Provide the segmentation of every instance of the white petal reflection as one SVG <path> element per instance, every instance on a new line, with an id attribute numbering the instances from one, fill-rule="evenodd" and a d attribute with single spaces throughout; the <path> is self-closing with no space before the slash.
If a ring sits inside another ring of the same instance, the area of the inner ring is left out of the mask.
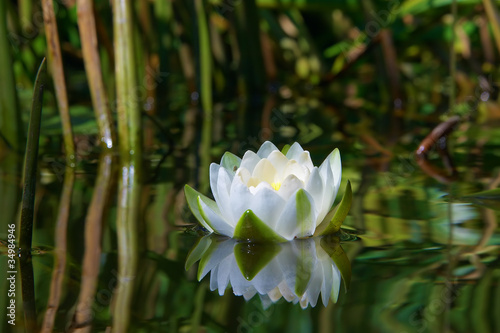
<path id="1" fill-rule="evenodd" d="M 341 283 L 341 276 L 344 281 L 344 287 L 348 289 L 351 273 L 350 263 L 339 242 L 338 237 L 318 237 L 281 243 L 244 243 L 231 239 L 224 239 L 211 234 L 201 239 L 198 244 L 207 244 L 206 238 L 210 239 L 210 245 L 203 254 L 195 259 L 200 258 L 198 278 L 201 280 L 206 274 L 210 273 L 210 290 L 217 290 L 221 296 L 229 286 L 235 295 L 242 296 L 247 300 L 259 295 L 265 307 L 282 299 L 295 304 L 299 303 L 304 308 L 316 306 L 321 295 L 322 304 L 326 307 L 331 297 L 333 302 L 337 301 Z M 194 261 L 189 257 L 198 252 L 193 250 L 186 261 Z"/>

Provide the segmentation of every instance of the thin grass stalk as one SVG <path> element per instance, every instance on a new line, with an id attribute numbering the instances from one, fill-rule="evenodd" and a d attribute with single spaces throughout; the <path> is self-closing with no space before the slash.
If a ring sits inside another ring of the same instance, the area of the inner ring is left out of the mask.
<path id="1" fill-rule="evenodd" d="M 41 0 L 43 13 L 45 32 L 47 42 L 48 54 L 48 58 L 52 73 L 54 84 L 56 97 L 62 124 L 64 145 L 67 162 L 70 167 L 74 167 L 76 158 L 69 110 L 67 93 L 66 89 L 64 73 L 56 20 L 53 4 L 53 0 Z"/>
<path id="2" fill-rule="evenodd" d="M 132 2 L 128 0 L 113 0 L 113 17 L 115 53 L 115 65 L 117 96 L 118 130 L 121 160 L 121 168 L 119 185 L 117 221 L 118 257 L 119 282 L 117 288 L 113 320 L 113 331 L 118 332 L 126 332 L 129 324 L 130 309 L 132 301 L 134 280 L 136 272 L 138 258 L 137 223 L 139 214 L 140 194 L 140 181 L 142 148 L 141 143 L 141 116 L 136 95 L 137 80 L 135 71 L 136 67 L 133 40 Z"/>
<path id="3" fill-rule="evenodd" d="M 21 123 L 19 114 L 15 79 L 13 69 L 13 62 L 11 54 L 11 46 L 8 39 L 7 22 L 7 1 L 0 1 L 0 68 L 2 68 L 2 78 L 0 81 L 0 132 L 2 136 L 1 140 L 5 139 L 7 142 L 2 145 L 7 146 L 18 150 L 22 147 L 21 138 Z"/>
<path id="4" fill-rule="evenodd" d="M 198 59 L 199 63 L 198 80 L 198 89 L 200 92 L 201 104 L 203 115 L 202 129 L 200 151 L 201 162 L 200 169 L 200 188 L 204 191 L 208 190 L 209 180 L 208 170 L 211 162 L 211 157 L 210 152 L 212 144 L 213 100 L 212 102 L 212 61 L 210 47 L 209 30 L 203 0 L 194 0 L 198 32 Z"/>
<path id="5" fill-rule="evenodd" d="M 85 68 L 89 85 L 96 118 L 100 136 L 101 143 L 107 148 L 112 148 L 114 145 L 114 140 L 115 136 L 112 117 L 108 102 L 107 96 L 103 81 L 99 54 L 98 49 L 98 42 L 92 0 L 77 0 L 78 24 Z"/>
<path id="6" fill-rule="evenodd" d="M 105 153 L 100 159 L 98 173 L 92 198 L 87 214 L 85 222 L 85 250 L 83 260 L 80 292 L 72 325 L 76 329 L 72 332 L 91 332 L 92 326 L 93 312 L 92 308 L 96 292 L 100 267 L 102 228 L 102 223 L 105 211 L 107 200 L 110 193 L 111 185 L 112 165 L 113 159 L 111 154 Z"/>
<path id="7" fill-rule="evenodd" d="M 496 6 L 492 0 L 483 0 L 484 9 L 485 9 L 489 22 L 491 25 L 492 30 L 497 49 L 500 53 L 500 15 Z"/>
<path id="8" fill-rule="evenodd" d="M 53 332 L 56 315 L 58 310 L 63 289 L 64 274 L 66 269 L 67 254 L 67 229 L 70 211 L 71 200 L 72 196 L 75 177 L 74 169 L 66 166 L 63 185 L 55 231 L 55 247 L 54 251 L 55 255 L 50 288 L 49 298 L 41 330 L 42 333 L 48 333 Z"/>

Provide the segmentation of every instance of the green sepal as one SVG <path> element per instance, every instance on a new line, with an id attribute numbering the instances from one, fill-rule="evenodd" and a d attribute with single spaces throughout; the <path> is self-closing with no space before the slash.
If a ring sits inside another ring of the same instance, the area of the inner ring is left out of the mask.
<path id="1" fill-rule="evenodd" d="M 303 240 L 295 240 L 296 244 L 299 249 L 299 254 L 298 259 L 296 267 L 295 290 L 296 295 L 301 299 L 306 291 L 312 276 L 314 266 L 314 262 L 310 254 L 310 250 L 308 246 L 309 243 Z"/>
<path id="2" fill-rule="evenodd" d="M 299 189 L 296 194 L 296 212 L 297 220 L 301 230 L 301 234 L 304 234 L 306 227 L 313 225 L 311 210 L 311 203 L 304 189 Z"/>
<path id="3" fill-rule="evenodd" d="M 328 254 L 335 264 L 339 270 L 343 281 L 346 292 L 349 288 L 352 274 L 350 261 L 340 244 L 339 237 L 326 236 L 321 239 L 320 244 L 323 249 Z"/>
<path id="4" fill-rule="evenodd" d="M 229 152 L 225 152 L 221 160 L 221 164 L 219 164 L 231 174 L 234 175 L 236 171 L 239 167 L 241 163 L 241 158 Z"/>
<path id="5" fill-rule="evenodd" d="M 348 213 L 350 209 L 352 202 L 352 190 L 350 181 L 348 181 L 346 187 L 344 195 L 341 201 L 337 207 L 328 213 L 322 223 L 318 226 L 316 234 L 321 236 L 326 235 L 332 234 L 340 230 L 340 228 Z"/>
<path id="6" fill-rule="evenodd" d="M 202 216 L 198 203 L 198 197 L 206 199 L 204 202 L 211 201 L 211 200 L 202 194 L 198 192 L 186 184 L 185 187 L 185 194 L 188 205 L 191 211 L 196 218 L 202 226 L 206 228 L 208 231 L 212 232 L 215 230 L 208 224 L 207 224 Z"/>
<path id="7" fill-rule="evenodd" d="M 233 238 L 246 241 L 257 242 L 284 242 L 287 240 L 279 235 L 255 215 L 252 210 L 245 211 L 236 225 Z"/>
<path id="8" fill-rule="evenodd" d="M 283 155 L 286 155 L 289 150 L 291 146 L 289 144 L 285 144 L 281 151 Z"/>
<path id="9" fill-rule="evenodd" d="M 199 262 L 197 276 L 197 280 L 199 281 L 201 280 L 201 276 L 205 267 L 211 259 L 212 255 L 217 249 L 220 245 L 221 240 L 220 236 L 209 235 L 208 237 L 212 238 L 210 243 L 202 254 L 201 258 Z M 217 240 L 213 238 L 218 237 Z"/>
<path id="10" fill-rule="evenodd" d="M 280 245 L 273 243 L 237 243 L 234 248 L 234 253 L 237 264 L 246 280 L 250 281 L 282 250 Z"/>
<path id="11" fill-rule="evenodd" d="M 195 245 L 189 252 L 186 260 L 185 267 L 185 271 L 189 270 L 194 263 L 201 259 L 209 247 L 212 242 L 212 238 L 211 235 L 207 235 L 198 239 L 196 244 Z"/>

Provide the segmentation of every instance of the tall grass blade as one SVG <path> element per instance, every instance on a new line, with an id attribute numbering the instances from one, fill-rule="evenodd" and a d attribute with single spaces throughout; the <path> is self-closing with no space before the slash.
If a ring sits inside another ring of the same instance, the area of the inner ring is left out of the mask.
<path id="1" fill-rule="evenodd" d="M 37 162 L 42 108 L 43 100 L 43 93 L 46 77 L 46 62 L 44 58 L 38 71 L 34 87 L 33 97 L 25 159 L 24 179 L 20 228 L 20 260 L 21 278 L 22 294 L 25 323 L 28 332 L 32 332 L 36 331 L 36 319 L 35 296 L 33 270 L 31 254 L 32 233 L 33 225 Z"/>
<path id="2" fill-rule="evenodd" d="M 28 138 L 25 155 L 24 178 L 20 227 L 20 246 L 21 252 L 29 254 L 31 250 L 33 221 L 34 217 L 34 205 L 36 181 L 36 177 L 38 153 L 41 118 L 43 99 L 43 93 L 46 77 L 46 62 L 44 58 L 39 68 L 34 88 L 31 114 L 28 132 Z"/>

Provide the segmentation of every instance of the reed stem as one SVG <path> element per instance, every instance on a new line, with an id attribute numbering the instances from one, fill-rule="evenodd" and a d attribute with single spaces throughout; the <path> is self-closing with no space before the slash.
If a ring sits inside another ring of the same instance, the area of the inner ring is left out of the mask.
<path id="1" fill-rule="evenodd" d="M 212 87 L 212 60 L 210 48 L 209 30 L 203 0 L 194 0 L 198 29 L 198 60 L 199 64 L 198 77 L 198 90 L 200 93 L 201 104 L 203 115 L 202 129 L 200 151 L 201 162 L 200 169 L 200 188 L 204 191 L 208 190 L 209 182 L 208 172 L 211 161 L 212 132 L 213 114 Z"/>
<path id="2" fill-rule="evenodd" d="M 2 68 L 2 78 L 0 81 L 0 129 L 3 139 L 7 141 L 5 146 L 9 146 L 17 150 L 21 149 L 21 123 L 18 111 L 18 104 L 16 90 L 16 86 L 13 69 L 13 63 L 11 53 L 11 46 L 8 39 L 7 22 L 7 1 L 0 1 L 0 68 Z"/>
<path id="3" fill-rule="evenodd" d="M 52 73 L 56 97 L 62 124 L 64 145 L 68 166 L 74 167 L 76 162 L 75 149 L 73 138 L 66 87 L 61 53 L 56 20 L 53 4 L 53 0 L 41 0 L 43 13 L 45 32 L 47 42 L 48 54 L 48 58 Z"/>
<path id="4" fill-rule="evenodd" d="M 115 68 L 117 96 L 118 131 L 121 161 L 117 219 L 118 254 L 118 266 L 119 280 L 113 318 L 113 331 L 118 332 L 126 332 L 129 322 L 134 280 L 136 274 L 138 245 L 137 239 L 140 196 L 141 192 L 139 178 L 141 171 L 141 158 L 142 154 L 141 137 L 141 116 L 136 91 L 137 84 L 136 63 L 134 55 L 133 34 L 132 5 L 131 0 L 113 0 L 113 16 L 115 55 Z"/>
<path id="5" fill-rule="evenodd" d="M 75 176 L 74 168 L 66 167 L 63 186 L 63 190 L 61 194 L 59 209 L 55 231 L 54 268 L 52 272 L 52 277 L 51 281 L 49 298 L 47 304 L 47 309 L 44 316 L 41 333 L 48 333 L 53 332 L 56 316 L 59 306 L 63 290 L 64 274 L 66 269 L 67 253 L 67 230 Z"/>
<path id="6" fill-rule="evenodd" d="M 497 49 L 500 53 L 500 15 L 496 6 L 492 0 L 483 0 L 484 9 L 485 9 L 493 34 L 494 39 L 497 47 Z"/>
<path id="7" fill-rule="evenodd" d="M 75 327 L 74 333 L 92 332 L 92 307 L 98 283 L 98 279 L 100 266 L 102 231 L 102 225 L 107 203 L 111 188 L 113 158 L 111 154 L 106 153 L 100 157 L 98 173 L 91 202 L 89 207 L 85 221 L 85 252 L 84 252 L 80 292 L 73 321 L 72 327 Z"/>
<path id="8" fill-rule="evenodd" d="M 81 40 L 83 56 L 86 71 L 96 118 L 100 136 L 100 140 L 104 147 L 111 148 L 114 146 L 114 140 L 115 136 L 112 117 L 108 102 L 107 96 L 103 81 L 98 46 L 97 35 L 92 0 L 77 0 L 78 24 Z"/>

